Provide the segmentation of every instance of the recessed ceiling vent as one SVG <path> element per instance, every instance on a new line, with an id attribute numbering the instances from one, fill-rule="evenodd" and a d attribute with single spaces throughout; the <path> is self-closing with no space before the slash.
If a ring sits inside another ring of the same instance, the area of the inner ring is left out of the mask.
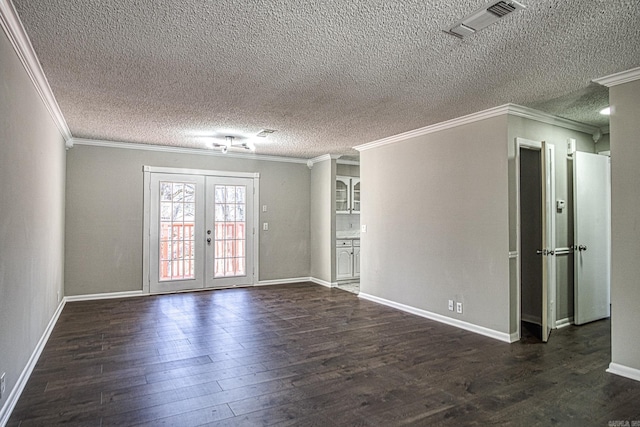
<path id="1" fill-rule="evenodd" d="M 479 9 L 464 18 L 453 25 L 444 30 L 446 32 L 457 37 L 462 38 L 473 34 L 496 22 L 501 18 L 517 10 L 526 8 L 516 1 L 499 1 Z"/>
<path id="2" fill-rule="evenodd" d="M 256 136 L 258 137 L 265 138 L 270 135 L 276 132 L 276 130 L 270 129 L 262 129 Z"/>

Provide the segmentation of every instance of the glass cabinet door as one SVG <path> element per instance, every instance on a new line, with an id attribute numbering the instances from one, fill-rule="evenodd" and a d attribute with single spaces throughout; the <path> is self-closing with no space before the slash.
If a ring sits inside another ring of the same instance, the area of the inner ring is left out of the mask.
<path id="1" fill-rule="evenodd" d="M 338 177 L 336 179 L 336 212 L 349 213 L 349 206 L 350 190 L 349 179 Z"/>
<path id="2" fill-rule="evenodd" d="M 354 178 L 350 181 L 352 181 L 352 213 L 359 213 L 360 211 L 360 180 L 356 178 Z"/>

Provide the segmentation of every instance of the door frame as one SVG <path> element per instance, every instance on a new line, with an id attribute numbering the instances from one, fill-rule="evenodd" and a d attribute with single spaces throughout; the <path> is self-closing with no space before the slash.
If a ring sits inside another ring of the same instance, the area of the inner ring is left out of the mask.
<path id="1" fill-rule="evenodd" d="M 150 260 L 151 206 L 151 175 L 155 173 L 165 174 L 210 176 L 228 178 L 248 178 L 253 179 L 253 225 L 252 223 L 254 237 L 253 244 L 254 258 L 252 276 L 253 274 L 252 285 L 256 285 L 258 281 L 259 273 L 259 193 L 260 174 L 249 172 L 238 172 L 180 168 L 162 167 L 143 165 L 143 249 L 142 292 L 146 294 L 150 294 Z M 221 289 L 219 288 L 203 288 L 206 289 Z"/>
<path id="2" fill-rule="evenodd" d="M 516 265 L 516 296 L 517 300 L 516 325 L 517 340 L 521 339 L 521 284 L 521 260 L 522 256 L 521 237 L 521 205 L 520 182 L 521 159 L 520 152 L 521 148 L 536 150 L 541 152 L 541 159 L 544 160 L 544 145 L 550 148 L 551 153 L 555 153 L 555 147 L 547 142 L 533 140 L 517 137 L 515 141 L 515 168 L 516 216 L 517 220 L 516 231 L 516 244 L 517 248 Z M 543 297 L 546 301 L 542 308 L 542 319 L 543 326 L 545 317 L 554 319 L 549 328 L 555 329 L 557 291 L 556 280 L 556 268 L 555 257 L 550 264 L 551 270 L 547 275 L 548 280 L 547 287 L 543 287 Z M 543 214 L 542 226 L 544 235 L 552 236 L 551 249 L 555 250 L 556 237 L 555 198 L 555 160 L 552 156 L 550 175 L 550 187 L 551 193 L 549 197 L 552 203 Z M 545 189 L 547 177 L 542 175 L 542 186 L 543 206 L 544 210 Z M 546 270 L 544 261 L 542 274 L 544 279 Z M 549 294 L 553 299 L 549 305 Z M 548 332 L 543 330 L 543 337 Z"/>

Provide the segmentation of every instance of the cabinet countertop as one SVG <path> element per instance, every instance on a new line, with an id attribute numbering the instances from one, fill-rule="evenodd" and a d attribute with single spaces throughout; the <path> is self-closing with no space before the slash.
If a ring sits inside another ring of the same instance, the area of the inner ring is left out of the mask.
<path id="1" fill-rule="evenodd" d="M 358 231 L 337 231 L 336 234 L 336 238 L 339 239 L 360 239 L 360 232 Z"/>

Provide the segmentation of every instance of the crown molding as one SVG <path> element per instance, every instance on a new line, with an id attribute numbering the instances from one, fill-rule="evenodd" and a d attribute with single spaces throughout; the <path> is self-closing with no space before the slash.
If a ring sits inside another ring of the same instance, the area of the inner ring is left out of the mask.
<path id="1" fill-rule="evenodd" d="M 547 124 L 556 126 L 585 133 L 592 134 L 601 129 L 598 127 L 571 120 L 530 108 L 513 104 L 508 104 L 508 109 L 507 113 L 512 115 L 521 117 Z"/>
<path id="2" fill-rule="evenodd" d="M 312 169 L 315 163 L 317 163 L 328 160 L 335 160 L 339 159 L 342 155 L 334 154 L 326 154 L 307 160 L 307 162 L 306 163 L 309 169 Z"/>
<path id="3" fill-rule="evenodd" d="M 73 137 L 56 100 L 31 43 L 13 5 L 10 0 L 0 0 L 0 23 L 7 36 L 44 104 L 66 142 Z"/>
<path id="4" fill-rule="evenodd" d="M 272 156 L 255 154 L 249 154 L 230 152 L 225 153 L 215 150 L 210 150 L 156 145 L 148 144 L 98 140 L 79 138 L 72 138 L 66 147 L 83 146 L 89 146 L 124 149 L 175 153 L 196 155 L 211 156 L 227 158 L 235 158 L 247 160 L 269 161 L 276 162 L 307 164 L 307 159 L 287 157 Z"/>
<path id="5" fill-rule="evenodd" d="M 640 67 L 616 73 L 611 75 L 596 79 L 591 80 L 596 83 L 607 87 L 611 87 L 630 82 L 640 79 Z"/>
<path id="6" fill-rule="evenodd" d="M 337 159 L 336 162 L 337 164 L 350 165 L 359 166 L 360 164 L 360 162 L 359 161 L 351 160 L 347 160 Z"/>
<path id="7" fill-rule="evenodd" d="M 506 114 L 508 105 L 501 106 L 464 116 L 402 133 L 353 147 L 360 152 L 379 147 L 407 140 L 413 138 L 437 132 L 470 123 L 501 115 Z"/>
<path id="8" fill-rule="evenodd" d="M 449 129 L 487 119 L 508 114 L 544 123 L 591 134 L 597 131 L 597 127 L 588 125 L 556 116 L 533 109 L 513 104 L 506 104 L 500 106 L 467 115 L 396 135 L 353 147 L 360 152 L 379 147 L 392 144 L 413 138 Z"/>

